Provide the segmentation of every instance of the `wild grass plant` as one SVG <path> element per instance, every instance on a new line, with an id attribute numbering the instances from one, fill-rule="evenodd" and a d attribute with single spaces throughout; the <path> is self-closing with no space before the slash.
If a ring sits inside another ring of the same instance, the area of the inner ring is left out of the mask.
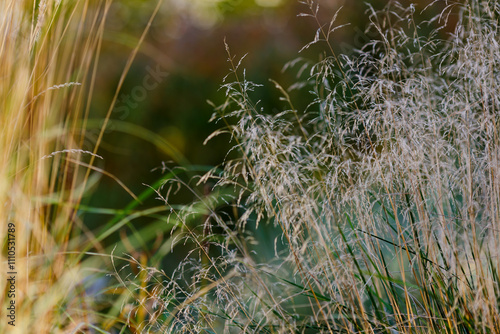
<path id="1" fill-rule="evenodd" d="M 147 276 L 147 282 L 123 281 L 142 297 L 137 309 L 150 305 L 149 332 L 197 333 L 500 333 L 499 240 L 500 234 L 500 127 L 499 121 L 500 89 L 499 1 L 446 2 L 443 13 L 424 23 L 415 19 L 417 8 L 392 1 L 380 11 L 368 7 L 370 36 L 378 36 L 352 55 L 334 54 L 336 21 L 321 23 L 316 1 L 303 1 L 309 18 L 318 21 L 319 28 L 312 44 L 324 45 L 326 51 L 319 62 L 292 61 L 287 68 L 296 69 L 298 82 L 287 90 L 272 82 L 282 94 L 285 107 L 279 112 L 262 110 L 254 97 L 262 87 L 247 80 L 241 64 L 228 50 L 231 72 L 224 86 L 228 102 L 217 108 L 215 118 L 227 124 L 219 133 L 229 133 L 241 157 L 227 161 L 222 168 L 205 175 L 200 181 L 214 180 L 219 193 L 209 193 L 190 206 L 175 208 L 170 205 L 166 184 L 158 193 L 183 231 L 183 238 L 198 246 L 170 276 L 158 269 L 139 266 Z M 297 109 L 292 96 L 297 88 L 312 93 L 307 108 Z M 437 33 L 445 27 L 453 31 L 444 39 Z M 427 35 L 421 34 L 427 24 L 438 28 Z M 186 187 L 185 182 L 171 178 L 169 182 Z M 204 223 L 192 228 L 193 218 Z M 269 241 L 266 233 L 276 233 Z"/>
<path id="2" fill-rule="evenodd" d="M 120 307 L 114 308 L 110 302 L 98 304 L 96 296 L 107 291 L 104 268 L 111 268 L 110 253 L 101 242 L 109 235 L 110 231 L 91 231 L 84 225 L 82 204 L 102 175 L 111 176 L 100 168 L 101 157 L 97 152 L 106 125 L 89 145 L 87 126 L 94 86 L 99 73 L 99 60 L 107 14 L 112 1 L 73 1 L 43 0 L 39 1 L 7 0 L 0 2 L 0 123 L 2 128 L 0 140 L 0 237 L 2 241 L 1 264 L 2 275 L 0 301 L 1 308 L 0 333 L 60 333 L 105 332 L 113 327 L 120 328 Z M 133 58 L 139 49 L 138 45 L 133 51 L 118 87 L 118 91 Z M 126 224 L 118 219 L 118 226 Z M 117 218 L 122 217 L 113 211 Z"/>
<path id="3" fill-rule="evenodd" d="M 93 156 L 92 152 L 80 150 L 83 133 L 74 125 L 86 113 L 87 93 L 92 78 L 90 71 L 101 36 L 103 21 L 101 16 L 103 9 L 89 8 L 89 2 L 31 1 L 2 1 L 0 13 L 1 48 L 0 53 L 0 93 L 2 134 L 0 138 L 0 197 L 0 234 L 2 241 L 2 281 L 0 333 L 54 332 L 78 327 L 81 322 L 89 324 L 92 314 L 82 298 L 78 307 L 75 303 L 84 290 L 83 283 L 79 286 L 75 283 L 82 271 L 72 256 L 64 253 L 73 250 L 69 246 L 70 240 L 75 241 L 78 237 L 71 234 L 72 226 L 80 224 L 74 208 L 84 193 L 80 163 Z M 15 249 L 15 262 L 12 268 L 7 265 L 7 247 Z M 6 280 L 7 272 L 16 272 L 13 283 Z M 6 308 L 15 302 L 14 313 Z"/>

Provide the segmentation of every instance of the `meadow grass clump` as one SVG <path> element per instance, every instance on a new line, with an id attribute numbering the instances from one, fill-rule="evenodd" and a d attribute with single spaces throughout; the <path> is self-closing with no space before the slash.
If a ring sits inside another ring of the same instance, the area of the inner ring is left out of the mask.
<path id="1" fill-rule="evenodd" d="M 104 157 L 96 154 L 105 128 L 99 129 L 97 140 L 88 139 L 87 126 L 93 89 L 99 73 L 99 60 L 106 19 L 112 1 L 8 0 L 0 2 L 0 123 L 2 127 L 0 138 L 0 235 L 2 242 L 1 262 L 2 268 L 0 333 L 56 333 L 107 332 L 102 329 L 120 328 L 119 312 L 113 313 L 113 297 L 104 303 L 95 302 L 106 292 L 108 281 L 104 276 L 106 265 L 111 270 L 110 251 L 104 252 L 105 245 L 100 243 L 108 234 L 89 230 L 84 224 L 81 204 L 103 173 L 110 175 L 94 165 Z M 130 57 L 118 89 L 139 46 L 137 46 Z"/>
<path id="2" fill-rule="evenodd" d="M 92 306 L 85 294 L 86 284 L 82 278 L 91 274 L 82 270 L 81 263 L 70 253 L 86 242 L 81 236 L 81 221 L 75 210 L 86 192 L 85 169 L 79 165 L 98 157 L 94 152 L 82 149 L 85 131 L 78 123 L 88 115 L 89 92 L 97 74 L 90 72 L 97 58 L 107 6 L 104 2 L 78 1 L 7 1 L 0 3 L 0 95 L 2 132 L 0 139 L 0 234 L 2 241 L 2 277 L 14 275 L 16 279 L 9 282 L 4 278 L 0 284 L 2 291 L 0 333 L 53 333 L 67 331 L 89 330 L 95 319 Z M 15 306 L 14 312 L 6 307 Z"/>
<path id="3" fill-rule="evenodd" d="M 222 171 L 215 170 L 200 180 L 213 179 L 227 193 L 218 195 L 218 201 L 227 201 L 225 209 L 219 210 L 213 198 L 200 196 L 195 205 L 170 210 L 183 229 L 185 238 L 198 246 L 172 276 L 147 267 L 148 283 L 139 287 L 157 307 L 148 327 L 151 331 L 226 333 L 500 333 L 499 295 L 500 169 L 499 111 L 500 65 L 499 27 L 500 7 L 499 1 L 468 1 L 446 4 L 444 11 L 429 22 L 416 22 L 414 5 L 406 7 L 393 0 L 380 11 L 369 7 L 371 41 L 352 55 L 335 55 L 331 33 L 335 28 L 335 21 L 325 25 L 319 21 L 317 2 L 306 0 L 307 15 L 320 22 L 314 43 L 325 45 L 325 54 L 319 62 L 305 65 L 298 71 L 309 75 L 291 88 L 304 89 L 312 94 L 309 106 L 301 111 L 294 107 L 292 91 L 275 84 L 287 106 L 279 112 L 265 112 L 251 97 L 263 88 L 249 81 L 227 48 L 234 80 L 224 85 L 228 102 L 217 109 L 216 118 L 224 120 L 228 126 L 220 132 L 229 133 L 241 158 L 225 162 Z M 439 26 L 427 35 L 420 34 L 426 23 Z M 445 39 L 440 38 L 438 32 L 445 27 L 453 31 Z M 193 217 L 204 223 L 192 228 Z M 193 216 L 194 206 L 205 210 Z M 168 206 L 168 196 L 160 195 Z"/>

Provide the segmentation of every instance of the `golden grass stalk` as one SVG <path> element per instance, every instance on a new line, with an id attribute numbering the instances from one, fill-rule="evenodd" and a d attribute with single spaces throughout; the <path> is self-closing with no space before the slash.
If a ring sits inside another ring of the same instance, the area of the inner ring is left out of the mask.
<path id="1" fill-rule="evenodd" d="M 5 293 L 1 294 L 0 333 L 55 333 L 88 328 L 92 323 L 83 300 L 76 302 L 84 293 L 77 288 L 85 276 L 76 258 L 68 255 L 70 241 L 76 239 L 79 233 L 72 228 L 78 221 L 75 208 L 85 193 L 82 163 L 94 154 L 82 149 L 85 132 L 77 122 L 87 117 L 91 94 L 99 52 L 106 14 L 111 1 L 6 0 L 0 3 L 0 122 L 2 129 L 0 140 L 0 235 L 2 242 L 1 265 L 2 279 L 0 285 Z M 15 251 L 15 262 L 8 258 L 7 246 Z M 15 313 L 6 308 L 10 305 L 15 305 Z M 6 281 L 5 275 L 15 280 Z"/>

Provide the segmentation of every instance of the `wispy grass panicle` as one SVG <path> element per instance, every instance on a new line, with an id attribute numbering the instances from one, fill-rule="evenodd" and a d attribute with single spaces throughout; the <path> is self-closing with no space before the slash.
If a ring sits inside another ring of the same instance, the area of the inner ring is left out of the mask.
<path id="1" fill-rule="evenodd" d="M 336 55 L 334 44 L 335 16 L 329 25 L 320 21 L 318 2 L 305 0 L 306 18 L 316 20 L 319 27 L 312 43 L 324 45 L 325 51 L 318 63 L 292 62 L 286 70 L 297 68 L 303 80 L 286 90 L 274 81 L 270 84 L 282 94 L 283 110 L 265 111 L 250 97 L 265 88 L 248 81 L 226 44 L 231 71 L 223 86 L 228 101 L 215 111 L 228 127 L 217 133 L 230 133 L 239 156 L 207 174 L 202 180 L 214 180 L 221 194 L 218 202 L 207 194 L 188 207 L 174 207 L 162 197 L 195 249 L 173 276 L 165 279 L 163 273 L 149 270 L 167 290 L 153 295 L 158 303 L 166 303 L 151 329 L 177 333 L 197 331 L 236 333 L 497 333 L 500 329 L 499 281 L 500 199 L 500 148 L 499 99 L 500 41 L 499 28 L 500 6 L 497 1 L 446 2 L 443 12 L 425 22 L 417 21 L 424 9 L 391 1 L 381 10 L 368 7 L 370 42 L 349 55 Z M 297 88 L 311 92 L 309 103 L 294 103 L 291 92 Z M 308 105 L 301 111 L 294 105 Z"/>

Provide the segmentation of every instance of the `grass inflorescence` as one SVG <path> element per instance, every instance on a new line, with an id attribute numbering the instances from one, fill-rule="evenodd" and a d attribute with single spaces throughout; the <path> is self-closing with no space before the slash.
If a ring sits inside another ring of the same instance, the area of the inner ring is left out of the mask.
<path id="1" fill-rule="evenodd" d="M 332 35 L 337 23 L 324 24 L 318 15 L 319 6 L 315 1 L 306 0 L 304 15 L 319 22 L 314 44 L 324 45 L 325 53 L 317 63 L 293 61 L 287 70 L 298 68 L 300 81 L 287 90 L 272 82 L 281 93 L 285 107 L 279 112 L 265 112 L 253 98 L 264 87 L 250 82 L 227 46 L 231 71 L 223 86 L 228 102 L 217 108 L 215 118 L 228 125 L 219 133 L 229 133 L 240 156 L 208 174 L 199 182 L 212 180 L 218 192 L 208 192 L 189 207 L 170 207 L 168 196 L 159 194 L 184 232 L 179 237 L 197 246 L 171 276 L 153 268 L 141 268 L 148 273 L 149 283 L 138 287 L 156 307 L 147 327 L 152 331 L 226 333 L 496 333 L 500 331 L 499 299 L 500 163 L 499 113 L 500 63 L 499 29 L 500 5 L 497 1 L 447 2 L 443 12 L 429 21 L 417 22 L 415 5 L 406 7 L 393 0 L 380 11 L 369 7 L 371 41 L 351 55 L 336 54 Z M 300 110 L 294 107 L 294 88 L 311 92 L 308 107 Z M 175 184 L 187 185 L 174 177 Z M 452 32 L 441 38 L 444 29 Z M 192 220 L 203 221 L 199 227 Z"/>

